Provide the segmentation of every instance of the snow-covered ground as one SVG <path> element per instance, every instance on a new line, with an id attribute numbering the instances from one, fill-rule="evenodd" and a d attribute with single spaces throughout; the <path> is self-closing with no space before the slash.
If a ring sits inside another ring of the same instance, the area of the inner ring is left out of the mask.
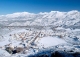
<path id="1" fill-rule="evenodd" d="M 61 44 L 65 44 L 67 42 L 65 41 L 64 40 L 57 37 L 52 37 L 48 36 L 50 37 L 45 37 L 41 38 L 38 42 L 40 42 L 38 44 L 39 46 L 43 46 L 45 48 L 58 45 Z"/>
<path id="2" fill-rule="evenodd" d="M 1 34 L 0 45 L 0 51 L 3 51 L 1 52 L 0 52 L 0 56 L 6 57 L 8 56 L 9 57 L 16 57 L 21 56 L 25 57 L 25 56 L 37 54 L 37 53 L 42 51 L 46 49 L 47 51 L 47 49 L 51 49 L 52 51 L 52 48 L 54 52 L 54 50 L 57 51 L 55 50 L 63 51 L 65 50 L 67 52 L 71 51 L 72 49 L 74 54 L 74 52 L 80 52 L 79 49 L 80 51 L 80 38 L 79 34 L 80 36 L 79 32 L 80 30 L 78 29 L 74 29 L 74 30 L 67 28 L 67 29 L 60 27 L 55 28 L 55 30 L 54 30 L 51 28 L 46 29 L 46 28 L 39 30 L 41 29 L 29 28 L 25 27 L 27 28 L 22 28 L 18 29 L 20 28 L 15 28 L 15 26 L 12 30 L 12 27 L 10 27 L 2 30 L 7 31 Z M 20 47 L 24 49 L 25 50 L 23 50 L 20 52 L 15 54 L 11 54 L 5 50 L 6 48 L 7 47 L 12 47 L 12 48 L 16 47 Z M 7 56 L 6 55 L 7 53 Z"/>

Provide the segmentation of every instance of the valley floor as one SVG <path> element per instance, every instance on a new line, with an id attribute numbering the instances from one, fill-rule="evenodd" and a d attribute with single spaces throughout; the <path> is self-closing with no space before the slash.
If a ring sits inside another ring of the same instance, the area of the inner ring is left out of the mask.
<path id="1" fill-rule="evenodd" d="M 74 29 L 66 28 L 66 29 L 62 27 L 53 27 L 55 28 L 46 27 L 38 29 L 30 27 L 21 27 L 23 28 L 17 27 L 1 27 L 0 30 L 1 34 L 0 32 L 0 52 L 1 50 L 0 55 L 0 57 L 60 57 L 58 56 L 62 57 L 60 56 L 65 57 L 80 57 L 80 29 Z"/>

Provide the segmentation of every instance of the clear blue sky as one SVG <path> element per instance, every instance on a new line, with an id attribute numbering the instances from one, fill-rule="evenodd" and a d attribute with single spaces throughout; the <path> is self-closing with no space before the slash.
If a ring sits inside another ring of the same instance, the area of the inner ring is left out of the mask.
<path id="1" fill-rule="evenodd" d="M 7 14 L 17 12 L 24 12 L 25 11 L 33 13 L 45 12 L 49 12 L 53 10 L 54 11 L 66 11 L 75 10 L 79 10 L 80 12 L 80 0 L 0 0 L 0 15 L 5 14 Z"/>

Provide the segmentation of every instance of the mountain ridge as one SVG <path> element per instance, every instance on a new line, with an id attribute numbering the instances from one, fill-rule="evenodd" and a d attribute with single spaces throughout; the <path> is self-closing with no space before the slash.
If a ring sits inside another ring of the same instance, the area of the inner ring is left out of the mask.
<path id="1" fill-rule="evenodd" d="M 25 12 L 19 12 L 11 14 L 4 15 L 0 15 L 0 23 L 1 21 L 0 25 L 11 26 L 24 26 L 31 25 L 29 26 L 34 25 L 38 25 L 42 26 L 40 25 L 47 26 L 51 25 L 56 26 L 54 25 L 59 26 L 71 26 L 76 24 L 80 22 L 79 18 L 80 20 L 80 12 L 76 10 L 71 10 L 73 11 L 63 12 L 57 11 L 45 12 L 41 12 L 37 14 L 33 13 Z M 24 22 L 23 23 L 23 21 L 24 21 Z M 4 22 L 4 23 L 3 24 L 3 22 Z"/>

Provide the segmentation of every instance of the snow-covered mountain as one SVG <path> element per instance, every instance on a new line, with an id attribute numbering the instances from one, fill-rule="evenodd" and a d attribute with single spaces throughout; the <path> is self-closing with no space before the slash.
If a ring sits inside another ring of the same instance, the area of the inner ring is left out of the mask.
<path id="1" fill-rule="evenodd" d="M 70 26 L 77 25 L 75 26 L 80 25 L 76 23 L 80 23 L 80 12 L 76 10 L 71 10 L 73 11 L 65 12 L 56 11 L 46 12 L 41 12 L 37 14 L 33 13 L 25 12 L 19 12 L 11 14 L 4 15 L 0 15 L 0 25 L 9 26 L 21 26 L 34 25 L 47 26 L 51 25 L 58 26 Z"/>
<path id="2" fill-rule="evenodd" d="M 0 36 L 0 57 L 80 57 L 80 12 L 76 10 L 72 10 L 74 11 L 65 12 L 55 11 L 41 13 L 43 12 L 41 12 L 37 14 L 26 12 L 19 12 L 11 14 L 4 15 L 0 15 L 0 33 L 1 31 Z"/>

